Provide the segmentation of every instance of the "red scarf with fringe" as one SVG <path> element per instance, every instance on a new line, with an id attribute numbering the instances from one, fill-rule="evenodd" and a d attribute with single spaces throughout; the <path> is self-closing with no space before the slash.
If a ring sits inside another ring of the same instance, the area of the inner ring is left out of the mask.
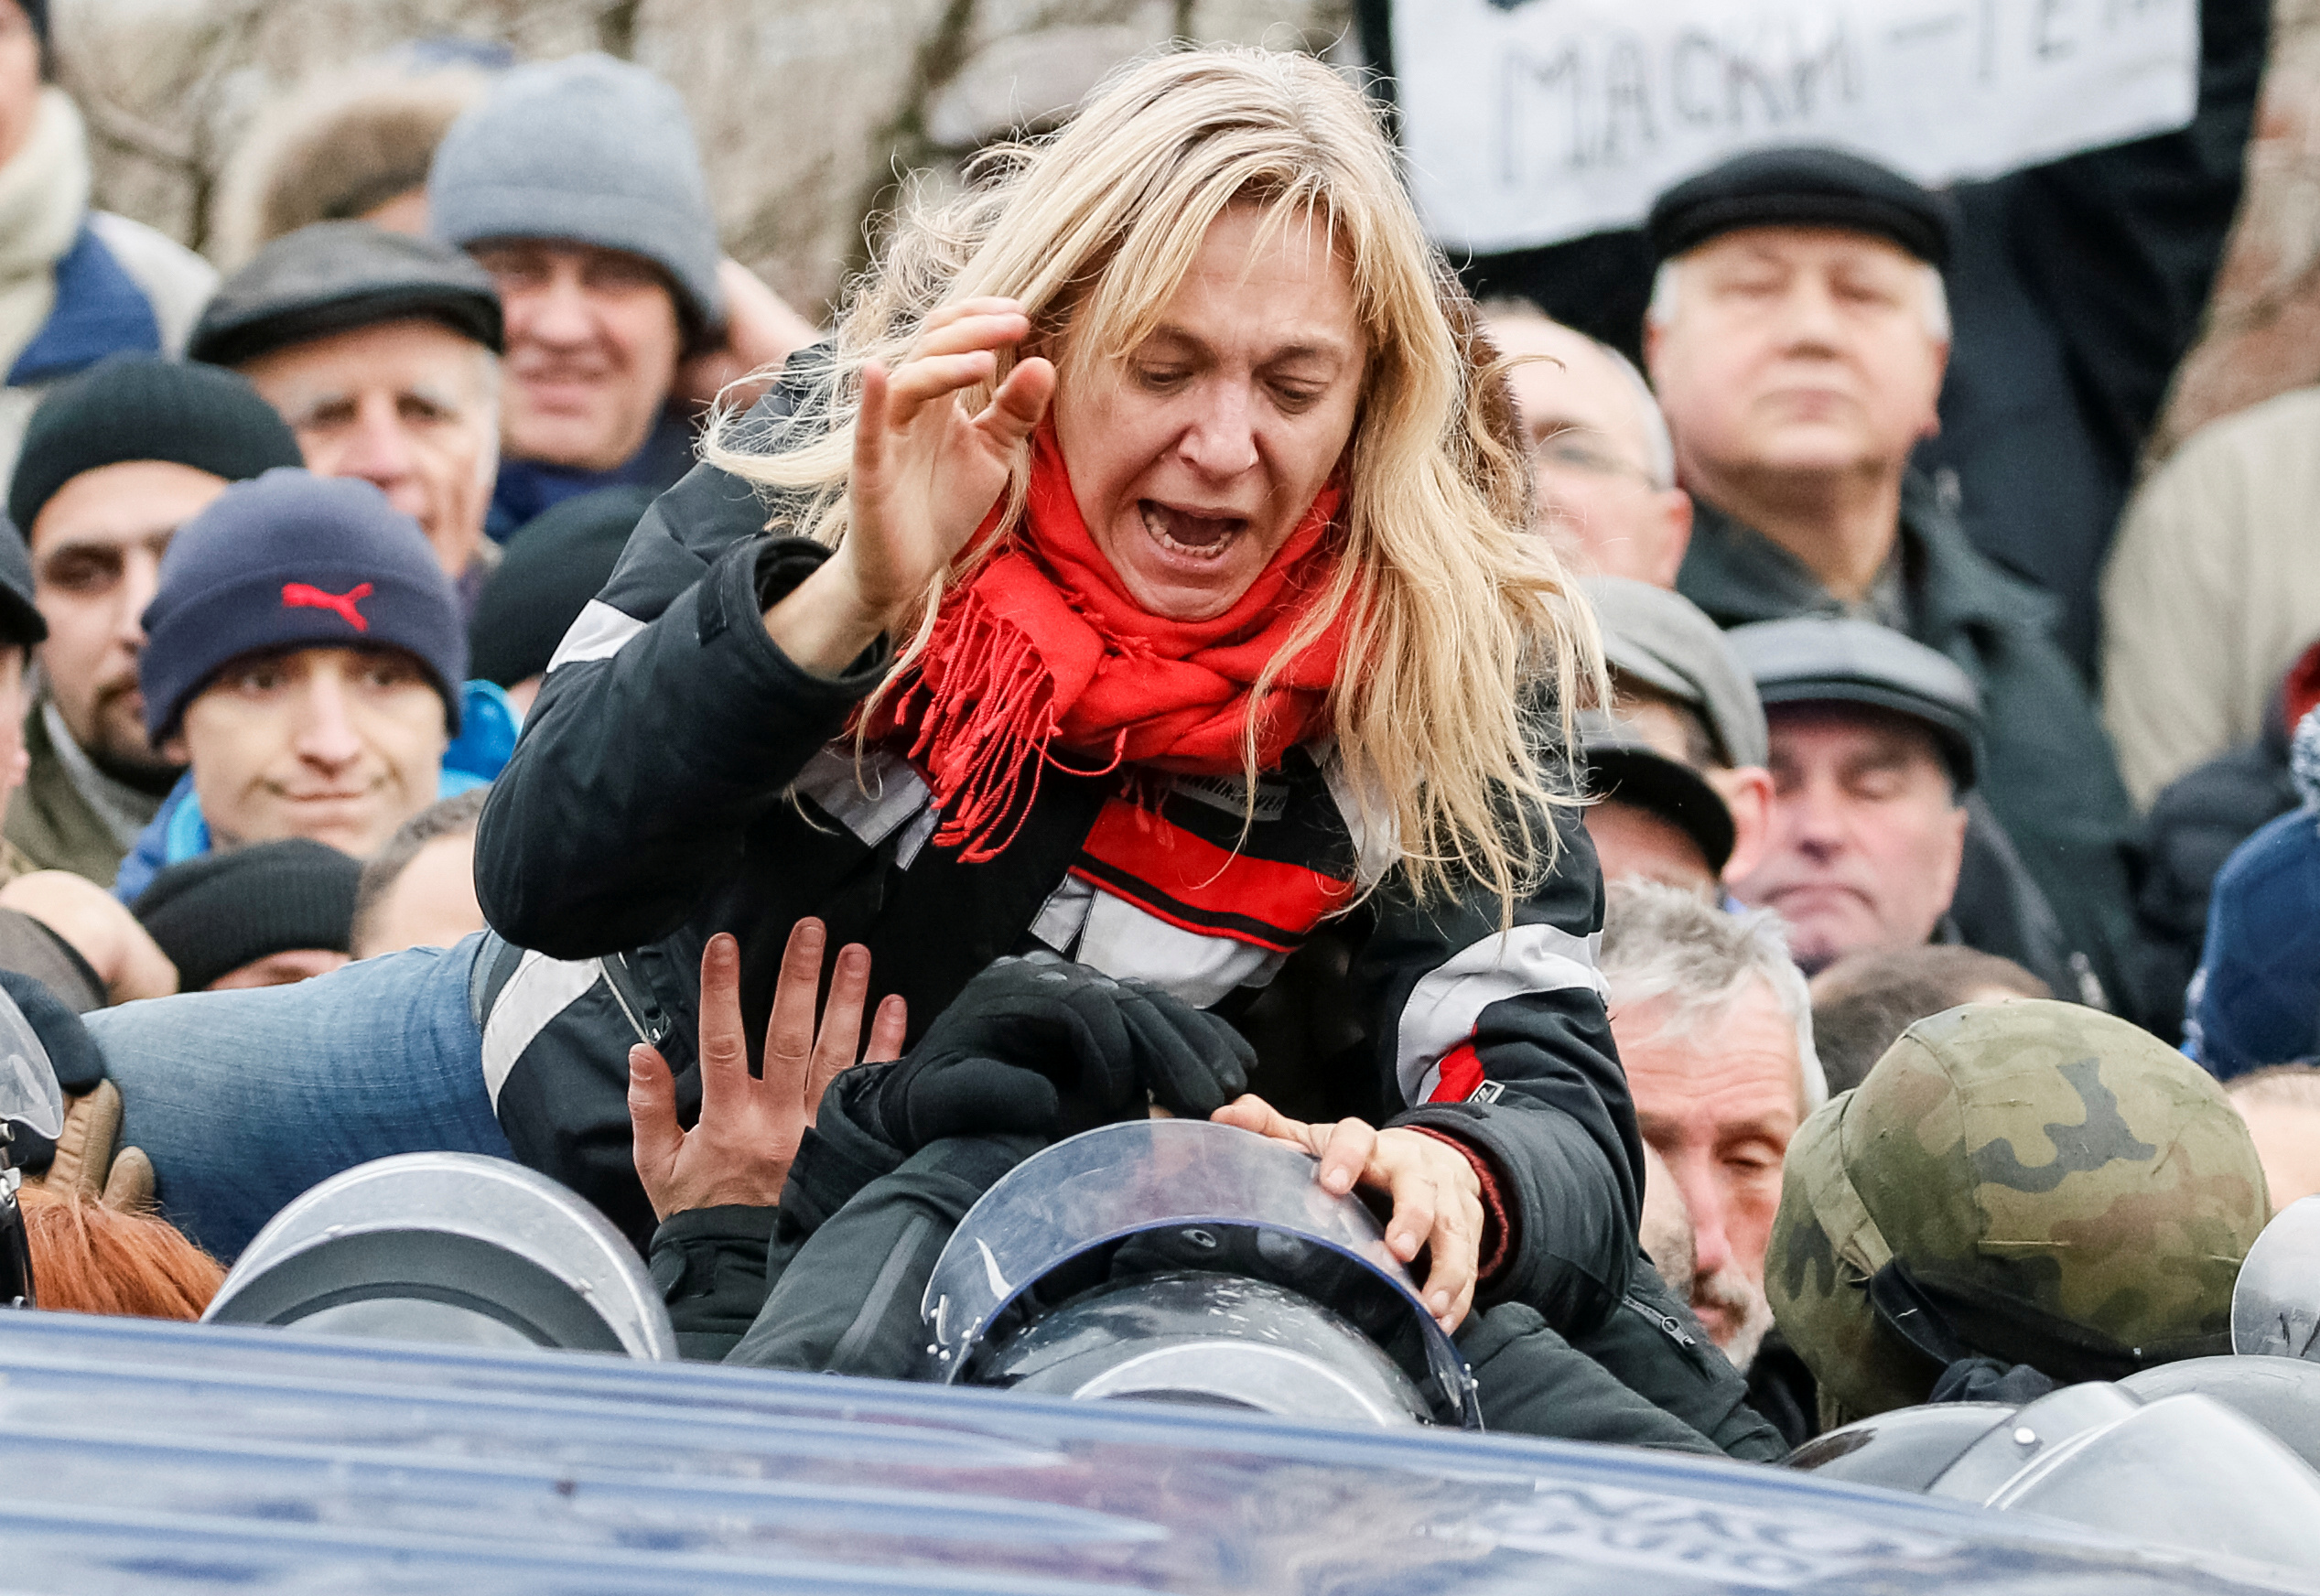
<path id="1" fill-rule="evenodd" d="M 1081 757 L 1067 768 L 1088 773 L 1137 763 L 1188 774 L 1237 774 L 1242 769 L 1244 728 L 1255 716 L 1258 768 L 1270 768 L 1321 725 L 1343 651 L 1343 612 L 1276 675 L 1263 702 L 1253 701 L 1252 685 L 1334 578 L 1338 553 L 1329 534 L 1343 495 L 1335 483 L 1326 487 L 1251 587 L 1225 613 L 1206 621 L 1169 620 L 1139 608 L 1084 526 L 1054 434 L 1043 426 L 1035 436 L 1024 525 L 1009 549 L 988 559 L 965 586 L 946 595 L 916 674 L 879 706 L 868 728 L 872 739 L 900 740 L 928 781 L 941 821 L 933 839 L 974 864 L 994 858 L 1012 839 L 1057 749 Z"/>

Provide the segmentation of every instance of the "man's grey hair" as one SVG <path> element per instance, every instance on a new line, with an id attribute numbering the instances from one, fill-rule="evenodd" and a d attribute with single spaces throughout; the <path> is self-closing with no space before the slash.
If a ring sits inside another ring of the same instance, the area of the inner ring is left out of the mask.
<path id="1" fill-rule="evenodd" d="M 1527 299 L 1508 297 L 1487 300 L 1477 307 L 1485 322 L 1525 318 L 1562 328 L 1581 338 L 1605 357 L 1624 379 L 1634 396 L 1645 446 L 1646 464 L 1651 486 L 1662 491 L 1676 486 L 1676 461 L 1671 432 L 1647 380 L 1635 364 L 1615 347 L 1555 320 Z"/>
<path id="2" fill-rule="evenodd" d="M 1667 999 L 1670 1008 L 1661 1033 L 1683 1034 L 1726 1016 L 1759 979 L 1766 984 L 1796 1031 L 1801 1113 L 1807 1116 L 1827 1100 L 1829 1089 L 1813 1041 L 1810 997 L 1806 979 L 1790 956 L 1784 922 L 1771 911 L 1724 911 L 1680 888 L 1630 879 L 1609 886 L 1600 965 L 1615 1008 Z"/>
<path id="3" fill-rule="evenodd" d="M 1952 328 L 1944 279 L 1938 268 L 1922 261 L 1916 264 L 1923 288 L 1921 306 L 1926 332 L 1936 341 L 1946 343 L 1951 340 Z M 1677 313 L 1680 266 L 1684 256 L 1663 261 L 1656 271 L 1646 311 L 1647 324 L 1662 328 L 1672 322 Z"/>

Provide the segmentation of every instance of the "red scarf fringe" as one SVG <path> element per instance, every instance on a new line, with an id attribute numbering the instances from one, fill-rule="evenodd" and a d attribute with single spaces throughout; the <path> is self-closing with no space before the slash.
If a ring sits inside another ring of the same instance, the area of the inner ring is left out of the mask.
<path id="1" fill-rule="evenodd" d="M 1256 701 L 1252 685 L 1333 580 L 1338 555 L 1331 529 L 1342 493 L 1327 487 L 1255 584 L 1225 615 L 1204 622 L 1177 622 L 1149 614 L 1130 598 L 1084 525 L 1051 429 L 1036 435 L 1025 523 L 1014 548 L 991 556 L 969 582 L 944 598 L 919 670 L 872 717 L 870 737 L 901 741 L 929 783 L 941 819 L 933 839 L 970 864 L 989 861 L 1009 846 L 1035 801 L 1041 773 L 1060 748 L 1084 755 L 1096 775 L 1130 762 L 1195 774 L 1238 774 L 1246 729 L 1255 719 L 1259 768 L 1268 768 L 1321 726 L 1343 650 L 1343 614 L 1279 672 L 1266 700 Z"/>

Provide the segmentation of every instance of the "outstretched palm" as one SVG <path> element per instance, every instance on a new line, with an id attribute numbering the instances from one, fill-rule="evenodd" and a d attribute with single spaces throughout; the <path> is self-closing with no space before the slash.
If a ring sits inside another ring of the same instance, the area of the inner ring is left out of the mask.
<path id="1" fill-rule="evenodd" d="M 738 943 L 728 933 L 711 937 L 702 957 L 698 1055 L 702 1086 L 701 1113 L 692 1132 L 678 1126 L 672 1073 L 657 1050 L 645 1043 L 631 1048 L 629 1095 L 636 1169 L 658 1218 L 684 1210 L 722 1205 L 775 1206 L 803 1138 L 832 1078 L 855 1063 L 869 977 L 869 954 L 858 944 L 841 950 L 818 1030 L 815 1005 L 826 933 L 820 921 L 800 920 L 786 944 L 768 1028 L 761 1075 L 750 1074 L 740 1001 Z M 901 998 L 889 997 L 874 1017 L 864 1062 L 898 1058 L 907 1019 Z"/>

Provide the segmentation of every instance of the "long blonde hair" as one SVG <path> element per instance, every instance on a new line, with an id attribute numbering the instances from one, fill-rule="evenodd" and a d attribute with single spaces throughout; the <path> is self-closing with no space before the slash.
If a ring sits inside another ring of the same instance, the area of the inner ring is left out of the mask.
<path id="1" fill-rule="evenodd" d="M 1357 417 L 1343 462 L 1347 491 L 1338 578 L 1257 682 L 1255 694 L 1350 604 L 1345 668 L 1330 697 L 1334 736 L 1366 834 L 1389 836 L 1421 901 L 1474 881 L 1499 898 L 1503 918 L 1557 859 L 1549 809 L 1574 803 L 1573 711 L 1601 698 L 1603 669 L 1592 618 L 1545 541 L 1530 535 L 1527 471 L 1503 422 L 1504 398 L 1464 298 L 1428 241 L 1397 177 L 1395 156 L 1359 92 L 1310 56 L 1214 47 L 1152 55 L 1120 70 L 1056 134 L 987 156 L 963 196 L 912 205 L 872 268 L 851 288 L 828 382 L 770 451 L 725 415 L 712 427 L 706 453 L 716 464 L 788 497 L 788 524 L 834 545 L 845 534 L 854 409 L 864 363 L 905 360 L 927 316 L 966 297 L 1003 295 L 1021 303 L 1033 327 L 1027 349 L 1054 356 L 1061 383 L 1091 381 L 1103 362 L 1122 361 L 1153 330 L 1217 217 L 1231 204 L 1257 202 L 1279 221 L 1313 217 L 1349 266 L 1368 353 Z M 1005 539 L 972 545 L 932 587 L 889 685 L 908 672 L 924 648 L 941 597 Z M 1548 728 L 1527 719 L 1518 701 L 1529 685 L 1551 691 L 1558 717 Z M 1018 464 L 1002 527 L 1020 518 L 1028 464 Z M 1253 802 L 1257 741 L 1252 723 L 1243 747 Z M 962 396 L 971 408 L 988 401 L 987 387 Z"/>

